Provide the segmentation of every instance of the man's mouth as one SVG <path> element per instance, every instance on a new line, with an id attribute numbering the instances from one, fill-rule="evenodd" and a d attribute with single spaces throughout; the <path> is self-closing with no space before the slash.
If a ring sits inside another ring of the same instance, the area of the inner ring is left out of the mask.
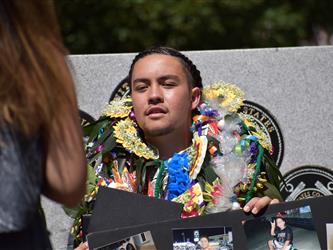
<path id="1" fill-rule="evenodd" d="M 165 114 L 166 112 L 167 114 L 167 110 L 163 107 L 157 106 L 153 106 L 155 107 L 151 107 L 147 109 L 145 113 L 146 113 L 146 116 L 153 117 L 158 117 Z"/>

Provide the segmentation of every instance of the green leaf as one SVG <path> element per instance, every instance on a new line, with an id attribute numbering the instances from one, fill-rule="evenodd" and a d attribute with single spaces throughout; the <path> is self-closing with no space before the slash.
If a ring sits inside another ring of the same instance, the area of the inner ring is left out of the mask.
<path id="1" fill-rule="evenodd" d="M 204 175 L 207 182 L 211 184 L 214 182 L 212 181 L 215 181 L 218 176 L 216 174 L 212 167 L 208 165 L 208 167 L 207 165 L 204 169 Z"/>
<path id="2" fill-rule="evenodd" d="M 275 163 L 268 154 L 264 154 L 263 161 L 264 164 L 266 168 L 266 171 L 265 169 L 268 179 L 268 181 L 273 184 L 276 188 L 279 188 L 281 180 L 282 181 L 284 182 L 283 177 L 281 173 Z"/>
<path id="3" fill-rule="evenodd" d="M 142 177 L 143 177 L 142 175 L 143 169 L 144 159 L 140 158 L 136 158 L 134 161 L 136 168 L 136 177 L 137 181 L 138 193 L 141 193 L 143 189 L 144 183 L 144 181 Z"/>
<path id="4" fill-rule="evenodd" d="M 100 179 L 96 176 L 94 168 L 89 165 L 87 167 L 87 176 L 86 189 L 86 193 L 89 194 L 95 189 L 97 184 L 99 180 Z"/>
<path id="5" fill-rule="evenodd" d="M 147 167 L 155 166 L 157 169 L 160 165 L 159 160 L 148 160 L 144 165 L 144 167 L 148 168 Z"/>
<path id="6" fill-rule="evenodd" d="M 96 123 L 91 123 L 93 124 L 89 124 L 83 127 L 82 128 L 84 137 L 85 136 L 90 136 L 93 128 L 94 128 L 95 124 Z"/>
<path id="7" fill-rule="evenodd" d="M 81 208 L 82 207 L 78 206 L 74 208 L 70 208 L 63 206 L 63 209 L 66 214 L 70 217 L 74 219 L 76 218 L 81 209 Z"/>
<path id="8" fill-rule="evenodd" d="M 279 201 L 283 201 L 283 199 L 278 189 L 273 185 L 267 182 L 265 183 L 264 184 L 264 185 L 267 189 L 263 192 L 265 196 L 267 196 L 273 199 L 275 198 L 279 200 Z"/>
<path id="9" fill-rule="evenodd" d="M 104 118 L 105 119 L 99 120 L 95 123 L 93 127 L 90 131 L 91 131 L 88 142 L 89 144 L 92 141 L 98 136 L 100 129 L 105 127 L 110 121 L 108 119 Z"/>
<path id="10" fill-rule="evenodd" d="M 248 130 L 252 132 L 257 132 L 256 128 L 252 127 L 253 126 L 248 126 Z"/>
<path id="11" fill-rule="evenodd" d="M 97 153 L 95 156 L 88 161 L 88 165 L 91 165 L 94 161 L 96 166 L 96 164 L 98 165 L 102 160 L 102 155 L 101 153 Z"/>
<path id="12" fill-rule="evenodd" d="M 112 135 L 113 130 L 111 129 L 106 128 L 108 127 L 104 127 L 105 131 L 103 133 L 97 141 L 95 145 L 96 148 L 99 145 L 103 144 L 103 143 L 108 137 Z"/>
<path id="13" fill-rule="evenodd" d="M 90 150 L 93 152 L 95 152 L 97 148 L 98 147 L 103 144 L 104 141 L 107 140 L 108 137 L 113 137 L 112 134 L 113 130 L 109 130 L 105 128 L 105 130 L 101 137 L 98 140 Z"/>
<path id="14" fill-rule="evenodd" d="M 199 174 L 196 179 L 200 185 L 202 190 L 205 190 L 205 182 L 206 182 L 205 178 L 201 175 Z"/>
<path id="15" fill-rule="evenodd" d="M 102 153 L 104 154 L 110 152 L 116 145 L 116 141 L 115 137 L 111 136 L 109 136 L 105 141 L 104 145 L 103 145 L 104 147 Z"/>

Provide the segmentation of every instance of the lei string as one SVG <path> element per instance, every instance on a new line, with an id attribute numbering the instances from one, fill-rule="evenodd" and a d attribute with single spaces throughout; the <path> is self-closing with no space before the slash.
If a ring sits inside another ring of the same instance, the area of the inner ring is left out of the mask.
<path id="1" fill-rule="evenodd" d="M 250 158 L 250 163 L 255 163 L 256 161 L 256 157 L 258 153 L 258 147 L 256 142 L 251 142 L 250 145 L 250 154 L 251 160 Z"/>
<path id="2" fill-rule="evenodd" d="M 209 126 L 211 130 L 214 135 L 218 134 L 218 130 L 217 121 L 216 119 L 219 115 L 218 111 L 210 107 L 207 103 L 203 102 L 198 106 L 198 110 L 200 113 L 200 115 L 196 115 L 193 117 L 193 121 L 191 130 L 194 132 L 197 132 L 200 137 L 203 133 L 203 128 L 207 125 Z"/>
<path id="3" fill-rule="evenodd" d="M 246 179 L 247 175 L 247 164 L 243 157 L 239 156 L 233 152 L 227 154 L 222 156 L 218 156 L 214 157 L 211 161 L 214 170 L 221 182 L 221 187 L 223 191 L 222 195 L 216 194 L 220 197 L 216 197 L 216 202 L 214 207 L 207 211 L 208 213 L 225 211 L 229 209 L 233 208 L 234 204 L 233 203 L 233 199 L 235 195 L 234 192 L 233 187 L 238 184 L 241 180 Z"/>
<path id="4" fill-rule="evenodd" d="M 261 164 L 264 152 L 263 148 L 259 143 L 258 147 L 259 151 L 256 163 L 256 167 L 255 171 L 252 176 L 250 189 L 248 191 L 246 195 L 246 200 L 244 201 L 248 202 L 253 196 L 254 191 L 254 187 L 256 183 L 256 180 L 259 174 L 261 168 Z"/>
<path id="5" fill-rule="evenodd" d="M 154 197 L 157 198 L 159 197 L 159 191 L 161 187 L 161 183 L 163 174 L 165 169 L 165 166 L 164 161 L 160 161 L 160 166 L 158 170 L 158 173 L 155 185 L 154 192 Z"/>
<path id="6" fill-rule="evenodd" d="M 221 183 L 221 181 L 218 177 L 216 180 L 211 183 L 213 184 L 211 184 L 207 182 L 205 184 L 205 192 L 203 192 L 203 197 L 205 201 L 207 204 L 205 210 L 206 213 L 212 213 L 217 212 L 219 211 L 215 209 L 218 207 L 222 204 L 224 204 L 228 202 L 221 199 L 226 199 L 226 195 L 225 190 L 223 190 Z"/>
<path id="7" fill-rule="evenodd" d="M 191 128 L 200 135 L 203 134 L 210 136 L 216 139 L 218 145 L 209 145 L 209 152 L 212 156 L 211 163 L 215 172 L 220 178 L 223 194 L 218 192 L 216 194 L 214 206 L 207 206 L 207 212 L 217 212 L 238 207 L 248 201 L 254 196 L 260 196 L 265 195 L 265 189 L 267 186 L 267 179 L 264 172 L 260 173 L 261 165 L 263 160 L 264 150 L 260 144 L 263 140 L 262 132 L 259 129 L 255 131 L 250 129 L 241 118 L 244 118 L 235 112 L 243 105 L 244 93 L 235 85 L 220 82 L 204 88 L 203 95 L 205 102 L 199 106 L 200 115 L 195 117 Z"/>
<path id="8" fill-rule="evenodd" d="M 196 183 L 190 188 L 182 194 L 171 201 L 184 204 L 183 209 L 181 213 L 181 218 L 186 218 L 195 216 L 202 215 L 205 209 L 205 206 L 206 200 L 204 200 L 204 194 L 200 185 L 200 183 Z"/>
<path id="9" fill-rule="evenodd" d="M 208 103 L 203 102 L 199 105 L 198 109 L 200 113 L 204 115 L 209 117 L 216 118 L 219 116 L 219 112 L 215 109 L 214 109 L 207 104 Z"/>
<path id="10" fill-rule="evenodd" d="M 171 200 L 177 197 L 183 193 L 190 188 L 191 181 L 189 177 L 188 170 L 189 172 L 189 156 L 188 152 L 180 152 L 182 153 L 178 153 L 174 154 L 172 158 L 164 162 L 167 170 L 168 175 L 167 194 L 167 195 L 166 199 Z"/>
<path id="11" fill-rule="evenodd" d="M 194 134 L 192 139 L 193 143 L 191 148 L 190 149 L 189 157 L 191 162 L 189 172 L 189 176 L 191 180 L 195 180 L 200 172 L 206 156 L 208 145 L 208 140 L 206 136 L 198 136 Z"/>

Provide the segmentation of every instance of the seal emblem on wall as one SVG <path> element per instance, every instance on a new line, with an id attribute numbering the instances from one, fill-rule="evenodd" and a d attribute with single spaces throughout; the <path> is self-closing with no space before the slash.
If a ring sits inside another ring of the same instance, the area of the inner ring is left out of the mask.
<path id="1" fill-rule="evenodd" d="M 303 166 L 294 169 L 286 173 L 284 176 L 285 183 L 281 183 L 280 190 L 281 194 L 285 201 L 302 200 L 302 199 L 319 197 L 333 194 L 333 171 L 327 168 L 322 167 L 318 166 Z"/>
<path id="2" fill-rule="evenodd" d="M 91 115 L 84 111 L 80 110 L 79 109 L 79 113 L 81 121 L 81 126 L 83 127 L 90 124 L 94 122 L 95 120 Z"/>
<path id="3" fill-rule="evenodd" d="M 116 98 L 120 98 L 131 95 L 130 94 L 130 87 L 128 81 L 128 77 L 127 77 L 122 80 L 121 80 L 112 93 L 110 97 L 109 102 Z"/>

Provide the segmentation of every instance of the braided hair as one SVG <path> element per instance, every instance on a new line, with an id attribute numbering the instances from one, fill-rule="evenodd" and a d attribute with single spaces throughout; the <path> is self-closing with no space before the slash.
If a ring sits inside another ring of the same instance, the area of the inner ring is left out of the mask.
<path id="1" fill-rule="evenodd" d="M 166 47 L 161 47 L 157 46 L 159 47 L 152 47 L 145 50 L 136 55 L 132 62 L 129 73 L 128 78 L 129 76 L 129 83 L 131 83 L 132 79 L 132 74 L 135 63 L 142 58 L 146 56 L 154 54 L 158 54 L 167 55 L 175 57 L 180 61 L 184 68 L 187 75 L 188 80 L 192 88 L 193 87 L 198 87 L 201 89 L 203 88 L 201 74 L 200 76 L 200 72 L 190 59 L 180 52 L 172 48 Z"/>

